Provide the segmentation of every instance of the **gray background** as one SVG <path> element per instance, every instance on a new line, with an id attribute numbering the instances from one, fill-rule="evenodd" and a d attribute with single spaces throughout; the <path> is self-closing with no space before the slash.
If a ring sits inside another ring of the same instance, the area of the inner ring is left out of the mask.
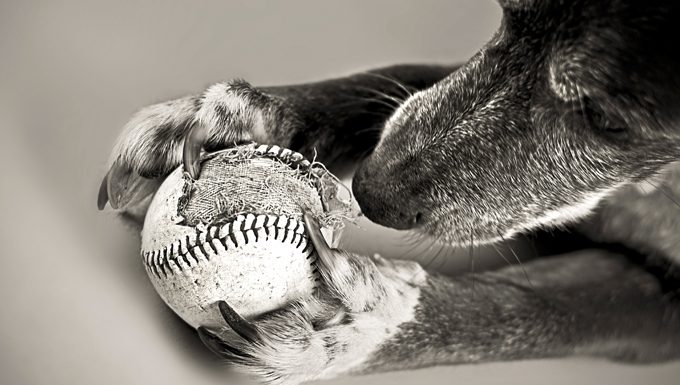
<path id="1" fill-rule="evenodd" d="M 232 379 L 199 344 L 193 334 L 170 314 L 154 293 L 138 258 L 138 236 L 110 214 L 95 211 L 96 192 L 110 149 L 120 127 L 138 107 L 201 90 L 212 82 L 242 76 L 256 85 L 294 83 L 340 75 L 380 65 L 405 62 L 448 62 L 465 60 L 494 32 L 501 14 L 493 1 L 309 1 L 161 1 L 100 3 L 92 1 L 3 1 L 0 7 L 0 162 L 2 169 L 0 216 L 3 220 L 0 242 L 0 384 L 222 384 Z M 625 366 L 592 359 L 568 359 L 461 366 L 340 380 L 331 383 L 376 383 L 554 384 L 672 384 L 680 379 L 680 364 Z M 356 247 L 400 255 L 405 249 L 402 234 L 369 228 L 350 232 Z M 466 269 L 465 258 L 451 257 L 433 266 L 450 271 Z M 367 244 L 377 230 L 384 241 Z"/>

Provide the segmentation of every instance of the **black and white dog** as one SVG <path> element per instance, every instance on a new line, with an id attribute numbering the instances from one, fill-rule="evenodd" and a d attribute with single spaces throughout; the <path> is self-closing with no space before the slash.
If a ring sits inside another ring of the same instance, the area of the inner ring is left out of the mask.
<path id="1" fill-rule="evenodd" d="M 680 3 L 672 0 L 500 0 L 505 15 L 497 33 L 473 58 L 460 66 L 395 66 L 312 84 L 255 89 L 242 80 L 215 84 L 201 94 L 147 107 L 131 119 L 114 150 L 112 166 L 102 186 L 100 206 L 109 201 L 114 208 L 128 209 L 153 192 L 159 179 L 183 162 L 192 171 L 200 147 L 213 151 L 246 140 L 277 144 L 317 157 L 337 172 L 356 168 L 353 185 L 355 195 L 365 215 L 379 224 L 424 233 L 442 242 L 465 246 L 499 241 L 519 233 L 576 223 L 584 235 L 608 245 L 583 248 L 558 257 L 540 258 L 524 265 L 531 286 L 518 266 L 456 279 L 426 273 L 417 263 L 364 257 L 329 248 L 312 225 L 311 235 L 318 251 L 326 291 L 257 320 L 243 320 L 225 303 L 220 304 L 226 323 L 241 337 L 224 342 L 211 329 L 198 329 L 208 347 L 269 383 L 293 383 L 338 375 L 468 362 L 590 354 L 640 362 L 672 359 L 680 356 L 680 302 L 674 300 L 679 288 L 672 274 L 680 260 L 680 173 L 672 165 L 680 159 Z"/>

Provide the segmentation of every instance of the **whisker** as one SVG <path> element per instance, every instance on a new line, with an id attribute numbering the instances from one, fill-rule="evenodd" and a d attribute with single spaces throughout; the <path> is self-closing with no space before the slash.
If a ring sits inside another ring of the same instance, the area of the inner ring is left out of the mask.
<path id="1" fill-rule="evenodd" d="M 435 243 L 432 244 L 435 245 L 439 246 L 438 250 L 430 260 L 423 266 L 425 269 L 429 268 L 434 261 L 439 257 L 442 251 L 445 247 L 443 244 Z"/>
<path id="2" fill-rule="evenodd" d="M 500 231 L 498 233 L 502 241 L 507 244 L 511 252 L 515 259 L 518 263 L 522 270 L 524 276 L 532 290 L 536 290 L 532 283 L 526 270 L 522 262 L 517 254 L 509 243 L 507 243 Z"/>
<path id="3" fill-rule="evenodd" d="M 397 106 L 401 105 L 404 101 L 406 99 L 401 99 L 394 96 L 378 90 L 373 89 L 366 87 L 357 87 L 357 89 L 363 90 L 365 91 L 381 97 L 384 99 L 382 100 L 388 100 L 394 102 L 396 106 Z"/>
<path id="4" fill-rule="evenodd" d="M 408 251 L 409 254 L 414 253 L 415 253 L 417 249 L 421 247 L 421 246 L 432 247 L 432 243 L 429 245 L 426 244 L 424 239 L 414 239 L 410 244 Z M 421 251 L 415 254 L 418 256 L 422 255 L 423 251 Z"/>
<path id="5" fill-rule="evenodd" d="M 401 245 L 406 246 L 410 246 L 417 245 L 418 241 L 414 236 L 408 235 L 403 235 L 405 236 L 401 237 Z"/>
<path id="6" fill-rule="evenodd" d="M 414 252 L 422 245 L 424 245 L 427 238 L 422 234 L 416 233 L 412 235 L 414 238 L 413 242 L 413 246 L 411 247 L 409 252 Z M 419 261 L 424 257 L 426 253 L 430 252 L 436 245 L 436 241 L 432 241 L 429 245 L 424 248 L 421 252 L 418 252 L 414 257 L 405 256 L 406 259 L 418 260 Z"/>
<path id="7" fill-rule="evenodd" d="M 406 250 L 401 254 L 400 258 L 415 259 L 413 258 L 409 258 L 409 255 L 416 251 L 416 249 L 420 246 L 424 244 L 423 240 L 425 239 L 415 236 L 411 236 L 411 239 L 406 242 L 405 241 L 405 245 L 409 246 L 407 250 Z M 419 256 L 420 255 L 416 254 L 415 258 L 416 260 Z M 431 249 L 432 245 L 430 245 Z"/>
<path id="8" fill-rule="evenodd" d="M 410 241 L 416 240 L 420 240 L 422 236 L 421 234 L 415 231 L 410 231 L 406 232 L 402 235 L 402 239 Z"/>
<path id="9" fill-rule="evenodd" d="M 428 237 L 424 234 L 417 232 L 413 232 L 413 234 L 405 236 L 415 238 L 416 242 L 415 246 L 411 249 L 416 249 L 421 245 L 425 244 L 425 240 L 432 240 L 427 248 L 420 253 L 414 257 L 409 257 L 407 256 L 404 258 L 402 254 L 402 258 L 406 259 L 415 261 L 421 264 L 421 265 L 425 270 L 432 262 L 438 258 L 438 256 L 445 247 L 445 245 L 441 244 L 435 240 Z M 436 246 L 440 247 L 438 251 L 432 256 L 428 262 L 422 263 L 419 261 L 422 257 Z M 417 273 L 414 273 L 411 278 L 412 280 L 416 275 Z"/>
<path id="10" fill-rule="evenodd" d="M 413 95 L 413 93 L 407 86 L 395 79 L 385 75 L 369 72 L 365 72 L 364 75 L 371 76 L 385 80 L 390 82 L 394 84 L 406 93 L 409 97 Z"/>
<path id="11" fill-rule="evenodd" d="M 354 134 L 356 135 L 360 135 L 368 133 L 374 133 L 378 134 L 383 131 L 381 129 L 381 128 L 377 126 L 370 126 L 372 127 L 368 127 L 361 129 L 357 130 Z"/>
<path id="12" fill-rule="evenodd" d="M 384 99 L 372 98 L 364 97 L 366 98 L 360 98 L 358 99 L 366 101 L 368 102 L 375 103 L 388 108 L 392 111 L 398 108 L 399 104 L 392 104 L 385 100 Z"/>
<path id="13" fill-rule="evenodd" d="M 636 187 L 642 191 L 642 193 L 646 195 L 649 194 L 654 191 L 654 187 L 649 182 L 647 183 L 651 185 L 649 186 L 652 186 L 652 190 L 651 191 L 647 191 L 643 186 L 642 184 L 638 184 Z"/>
<path id="14" fill-rule="evenodd" d="M 441 260 L 442 256 L 446 254 L 446 247 L 448 247 L 444 244 L 440 243 L 439 246 L 440 246 L 438 251 L 433 261 L 431 262 L 433 263 L 438 262 L 436 261 Z"/>
<path id="15" fill-rule="evenodd" d="M 363 97 L 358 97 L 350 101 L 342 103 L 335 104 L 334 107 L 339 108 L 352 108 L 357 111 L 357 106 L 362 106 L 368 103 L 375 103 L 380 105 L 389 109 L 389 112 L 385 112 L 375 111 L 372 109 L 368 109 L 364 106 L 362 113 L 371 113 L 375 114 L 379 116 L 387 116 L 393 112 L 398 106 L 393 105 L 382 99 L 377 98 Z"/>
<path id="16" fill-rule="evenodd" d="M 451 248 L 447 245 L 443 244 L 442 252 L 443 250 L 442 257 L 438 259 L 440 259 L 440 263 L 438 263 L 434 269 L 436 271 L 441 271 L 451 258 L 452 254 L 452 252 Z"/>
<path id="17" fill-rule="evenodd" d="M 534 259 L 540 257 L 538 250 L 536 247 L 535 242 L 531 239 L 527 237 L 525 237 L 525 239 L 533 251 Z"/>
<path id="18" fill-rule="evenodd" d="M 585 100 L 584 98 L 585 92 L 582 93 L 581 88 L 579 85 L 575 86 L 578 97 L 579 105 L 581 114 L 583 118 L 584 127 L 588 127 L 589 125 L 587 112 L 585 104 Z"/>
<path id="19" fill-rule="evenodd" d="M 678 207 L 680 208 L 680 204 L 673 196 L 673 195 L 666 191 L 661 185 L 657 185 L 648 180 L 645 181 L 652 186 L 654 188 L 658 190 L 667 198 Z"/>
<path id="20" fill-rule="evenodd" d="M 475 288 L 475 274 L 474 253 L 474 233 L 472 228 L 470 228 L 470 239 L 469 256 L 469 260 L 471 272 L 472 280 L 472 294 L 473 300 L 476 291 Z"/>
<path id="21" fill-rule="evenodd" d="M 410 232 L 406 232 L 401 238 L 403 242 L 404 240 L 404 245 L 416 245 L 420 243 L 424 238 L 422 235 L 414 231 L 408 231 Z"/>
<path id="22" fill-rule="evenodd" d="M 510 260 L 507 259 L 507 258 L 494 243 L 491 243 L 492 248 L 496 251 L 499 256 L 510 266 L 512 266 L 513 265 Z"/>

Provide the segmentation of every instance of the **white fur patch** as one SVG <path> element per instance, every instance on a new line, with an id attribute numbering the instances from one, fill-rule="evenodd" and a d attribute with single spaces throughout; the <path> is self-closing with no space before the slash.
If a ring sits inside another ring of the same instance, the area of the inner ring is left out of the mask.
<path id="1" fill-rule="evenodd" d="M 243 96 L 238 95 L 228 83 L 218 83 L 211 86 L 205 91 L 203 103 L 196 115 L 197 122 L 209 128 L 209 132 L 216 128 L 221 132 L 225 133 L 231 131 L 223 129 L 225 125 L 229 125 L 233 122 L 241 122 L 250 128 L 241 133 L 241 137 L 235 138 L 223 138 L 229 140 L 250 140 L 264 142 L 266 141 L 266 134 L 263 114 L 261 110 L 253 107 Z M 224 116 L 218 111 L 228 112 L 231 116 L 230 121 L 224 121 Z M 216 134 L 212 132 L 209 136 Z"/>
<path id="2" fill-rule="evenodd" d="M 377 258 L 370 259 L 365 257 L 353 256 L 341 252 L 332 259 L 340 264 L 334 267 L 333 276 L 342 280 L 331 284 L 347 309 L 341 309 L 320 328 L 314 328 L 309 322 L 308 316 L 321 313 L 328 305 L 315 298 L 302 302 L 294 312 L 288 313 L 284 322 L 280 319 L 272 319 L 273 324 L 266 326 L 269 334 L 261 344 L 248 346 L 247 352 L 255 357 L 254 365 L 242 368 L 272 384 L 295 384 L 316 379 L 331 378 L 343 374 L 361 371 L 362 365 L 370 361 L 381 346 L 396 335 L 401 324 L 415 320 L 415 309 L 420 297 L 420 287 L 427 281 L 427 274 L 417 263 L 404 261 L 394 262 Z M 366 279 L 353 281 L 340 277 L 343 272 L 352 276 L 361 276 Z M 291 328 L 300 328 L 289 336 Z M 348 258 L 354 258 L 356 263 L 348 263 Z M 360 272 L 355 269 L 361 265 Z"/>
<path id="3" fill-rule="evenodd" d="M 586 216 L 592 212 L 596 208 L 600 201 L 622 187 L 626 183 L 620 183 L 612 187 L 589 193 L 583 196 L 580 202 L 557 209 L 548 211 L 527 224 L 523 225 L 525 230 L 530 230 L 539 228 L 543 226 L 556 226 L 568 223 Z M 509 232 L 508 236 L 512 235 L 519 229 L 514 229 Z"/>
<path id="4" fill-rule="evenodd" d="M 420 297 L 420 290 L 419 286 L 424 284 L 427 278 L 427 274 L 417 263 L 400 261 L 394 262 L 387 260 L 383 266 L 378 267 L 383 275 L 386 293 L 382 301 L 369 312 L 353 312 L 354 322 L 346 327 L 337 329 L 336 336 L 339 343 L 346 344 L 348 351 L 338 356 L 334 362 L 321 373 L 321 378 L 328 378 L 333 377 L 340 373 L 350 372 L 369 360 L 379 347 L 397 334 L 399 325 L 415 320 L 415 309 Z M 365 300 L 374 297 L 375 293 L 370 290 L 370 286 L 357 285 L 357 289 L 352 293 Z M 405 284 L 410 281 L 414 286 Z"/>
<path id="5" fill-rule="evenodd" d="M 154 162 L 158 162 L 158 151 L 159 139 L 167 139 L 158 137 L 160 128 L 172 127 L 173 129 L 180 130 L 185 127 L 194 117 L 196 110 L 195 97 L 187 97 L 146 107 L 137 112 L 124 127 L 114 147 L 109 162 L 110 167 L 120 156 L 122 163 L 136 166 L 135 170 L 153 167 Z M 165 155 L 169 164 L 178 164 L 181 159 L 181 150 L 172 148 Z M 172 145 L 179 145 L 180 141 L 174 141 Z M 173 133 L 172 137 L 180 136 Z"/>

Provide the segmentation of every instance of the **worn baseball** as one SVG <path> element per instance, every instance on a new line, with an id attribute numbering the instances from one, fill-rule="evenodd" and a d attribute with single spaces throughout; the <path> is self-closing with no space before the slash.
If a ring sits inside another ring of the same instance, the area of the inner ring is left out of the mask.
<path id="1" fill-rule="evenodd" d="M 315 264 L 316 256 L 302 220 L 303 208 L 328 225 L 333 204 L 337 187 L 325 168 L 316 167 L 298 153 L 275 146 L 250 144 L 207 155 L 203 160 L 200 176 L 194 181 L 180 167 L 168 176 L 155 195 L 147 212 L 142 233 L 142 256 L 145 267 L 155 289 L 170 308 L 192 327 L 222 325 L 223 321 L 217 307 L 217 301 L 225 300 L 243 317 L 255 316 L 280 308 L 297 299 L 312 294 L 319 279 Z"/>

